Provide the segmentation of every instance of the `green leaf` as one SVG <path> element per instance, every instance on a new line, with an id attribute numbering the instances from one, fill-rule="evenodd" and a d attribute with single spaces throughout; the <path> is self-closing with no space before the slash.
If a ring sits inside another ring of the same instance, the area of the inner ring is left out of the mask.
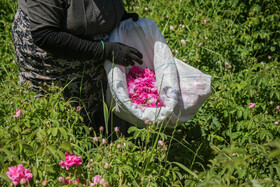
<path id="1" fill-rule="evenodd" d="M 195 173 L 182 164 L 177 162 L 172 162 L 172 163 L 177 165 L 184 170 L 193 176 L 200 181 L 202 180 L 200 179 L 199 179 L 197 175 L 195 174 L 197 173 Z"/>
<path id="2" fill-rule="evenodd" d="M 213 124 L 217 127 L 221 127 L 221 124 L 215 116 L 212 121 Z"/>
<path id="3" fill-rule="evenodd" d="M 244 177 L 246 173 L 247 170 L 243 168 L 244 169 L 240 169 L 238 172 L 238 178 L 240 179 Z"/>
<path id="4" fill-rule="evenodd" d="M 44 131 L 46 130 L 40 129 L 37 131 L 37 135 L 41 134 L 42 136 L 46 136 L 48 134 Z"/>
<path id="5" fill-rule="evenodd" d="M 37 169 L 34 165 L 32 168 L 32 173 L 35 180 L 37 176 Z"/>
<path id="6" fill-rule="evenodd" d="M 68 136 L 67 132 L 64 128 L 60 127 L 61 128 L 58 128 L 63 137 L 66 139 L 68 138 Z"/>
<path id="7" fill-rule="evenodd" d="M 51 146 L 47 146 L 48 149 L 57 160 L 59 160 L 59 158 L 56 152 L 56 149 L 55 148 Z"/>
<path id="8" fill-rule="evenodd" d="M 137 130 L 138 130 L 138 128 L 134 126 L 131 126 L 128 130 L 127 132 L 130 134 L 131 133 Z"/>
<path id="9" fill-rule="evenodd" d="M 73 152 L 72 151 L 72 145 L 68 142 L 64 142 L 59 146 L 59 150 L 62 149 L 69 153 Z"/>
<path id="10" fill-rule="evenodd" d="M 28 134 L 32 132 L 32 129 L 28 128 L 24 130 L 20 133 L 23 135 L 24 135 Z"/>
<path id="11" fill-rule="evenodd" d="M 60 103 L 59 102 L 59 107 L 61 111 L 62 112 L 63 112 L 65 108 L 64 104 Z"/>
<path id="12" fill-rule="evenodd" d="M 240 119 L 241 118 L 243 113 L 242 110 L 239 109 L 237 112 L 237 117 Z"/>
<path id="13" fill-rule="evenodd" d="M 7 156 L 6 159 L 7 157 L 10 161 L 12 157 L 12 153 L 8 150 L 4 148 L 2 148 L 1 147 L 0 152 L 4 152 Z"/>
<path id="14" fill-rule="evenodd" d="M 56 151 L 60 158 L 61 159 L 65 159 L 65 155 L 62 151 L 58 150 Z M 71 152 L 70 150 L 69 152 Z"/>
<path id="15" fill-rule="evenodd" d="M 58 132 L 58 128 L 52 128 L 52 132 L 51 130 L 53 136 L 56 137 Z"/>
<path id="16" fill-rule="evenodd" d="M 56 173 L 54 169 L 52 167 L 48 166 L 47 165 L 46 170 L 52 173 Z"/>
<path id="17" fill-rule="evenodd" d="M 11 181 L 7 175 L 5 174 L 0 173 L 0 178 L 1 178 L 7 182 L 11 184 Z"/>

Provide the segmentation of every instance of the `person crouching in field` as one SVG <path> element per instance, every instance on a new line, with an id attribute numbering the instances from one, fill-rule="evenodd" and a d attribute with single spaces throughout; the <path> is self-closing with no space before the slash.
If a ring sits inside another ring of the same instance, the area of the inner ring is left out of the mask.
<path id="1" fill-rule="evenodd" d="M 135 13 L 126 13 L 122 0 L 27 0 L 18 0 L 18 9 L 15 15 L 12 30 L 14 47 L 19 67 L 19 79 L 21 84 L 29 83 L 31 90 L 37 93 L 45 93 L 44 87 L 53 83 L 61 87 L 68 85 L 63 92 L 64 99 L 77 98 L 76 106 L 81 105 L 84 109 L 81 113 L 87 123 L 93 124 L 96 128 L 97 124 L 102 125 L 100 112 L 103 111 L 102 106 L 102 90 L 105 91 L 107 82 L 105 71 L 103 65 L 106 59 L 112 61 L 113 57 L 115 63 L 125 66 L 132 65 L 136 63 L 142 64 L 142 54 L 136 49 L 120 43 L 116 43 L 108 42 L 109 34 L 123 20 L 131 18 L 136 22 L 139 16 Z"/>

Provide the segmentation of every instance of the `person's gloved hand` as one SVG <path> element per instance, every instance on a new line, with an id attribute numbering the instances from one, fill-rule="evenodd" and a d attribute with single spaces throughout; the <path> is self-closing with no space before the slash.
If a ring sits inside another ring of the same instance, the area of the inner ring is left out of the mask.
<path id="1" fill-rule="evenodd" d="M 138 21 L 139 16 L 138 15 L 137 13 L 127 13 L 126 9 L 125 11 L 124 9 L 124 13 L 121 19 L 121 21 L 131 18 L 133 18 L 131 19 L 135 22 Z"/>
<path id="2" fill-rule="evenodd" d="M 111 60 L 115 63 L 118 64 L 125 66 L 129 66 L 129 65 L 133 66 L 135 63 L 136 62 L 140 64 L 143 64 L 142 57 L 143 59 L 143 55 L 136 49 L 128 46 L 121 43 L 104 42 L 104 58 L 110 60 Z M 114 58 L 114 62 L 112 59 Z"/>

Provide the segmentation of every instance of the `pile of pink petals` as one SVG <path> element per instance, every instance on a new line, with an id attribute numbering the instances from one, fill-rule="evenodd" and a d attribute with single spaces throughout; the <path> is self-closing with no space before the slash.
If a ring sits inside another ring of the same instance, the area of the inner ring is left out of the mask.
<path id="1" fill-rule="evenodd" d="M 81 159 L 81 157 L 80 156 L 76 156 L 73 152 L 70 156 L 66 151 L 65 155 L 66 159 L 65 157 L 65 161 L 60 161 L 59 164 L 59 166 L 60 164 L 62 169 L 66 168 L 66 170 L 70 170 L 68 169 L 73 166 L 77 166 L 82 164 Z"/>
<path id="2" fill-rule="evenodd" d="M 127 76 L 126 79 L 128 88 L 129 98 L 130 98 L 132 103 L 134 103 L 147 107 L 159 107 L 164 106 L 161 102 L 157 89 L 156 83 L 155 72 L 147 68 L 144 69 L 144 70 L 137 66 L 133 66 L 129 71 Z"/>
<path id="3" fill-rule="evenodd" d="M 19 166 L 15 166 L 9 167 L 9 171 L 7 172 L 6 173 L 6 174 L 12 181 L 14 185 L 25 184 L 25 185 L 32 179 L 33 175 L 34 174 L 30 173 L 30 171 L 29 169 L 25 169 L 22 164 L 17 165 Z"/>

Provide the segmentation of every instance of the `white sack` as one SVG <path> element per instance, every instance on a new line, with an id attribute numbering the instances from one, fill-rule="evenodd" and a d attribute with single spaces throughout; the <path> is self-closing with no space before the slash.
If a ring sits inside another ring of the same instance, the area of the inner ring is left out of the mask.
<path id="1" fill-rule="evenodd" d="M 106 94 L 106 101 L 109 106 L 113 101 L 113 106 L 116 106 L 114 113 L 121 118 L 140 127 L 145 126 L 144 120 L 153 121 L 169 121 L 168 126 L 173 128 L 180 113 L 179 124 L 183 123 L 193 117 L 199 108 L 211 93 L 211 76 L 203 74 L 198 70 L 174 58 L 170 49 L 166 43 L 164 38 L 158 28 L 157 24 L 152 20 L 144 18 L 140 18 L 137 22 L 134 22 L 130 19 L 123 21 L 118 28 L 114 29 L 110 35 L 109 42 L 119 42 L 138 49 L 143 55 L 143 65 L 135 64 L 143 69 L 147 67 L 155 72 L 156 78 L 156 82 L 161 100 L 164 104 L 164 107 L 157 108 L 143 107 L 130 101 L 127 88 L 126 75 L 131 67 L 124 67 L 120 65 L 114 64 L 110 61 L 106 61 L 105 68 L 107 75 L 109 88 Z"/>

